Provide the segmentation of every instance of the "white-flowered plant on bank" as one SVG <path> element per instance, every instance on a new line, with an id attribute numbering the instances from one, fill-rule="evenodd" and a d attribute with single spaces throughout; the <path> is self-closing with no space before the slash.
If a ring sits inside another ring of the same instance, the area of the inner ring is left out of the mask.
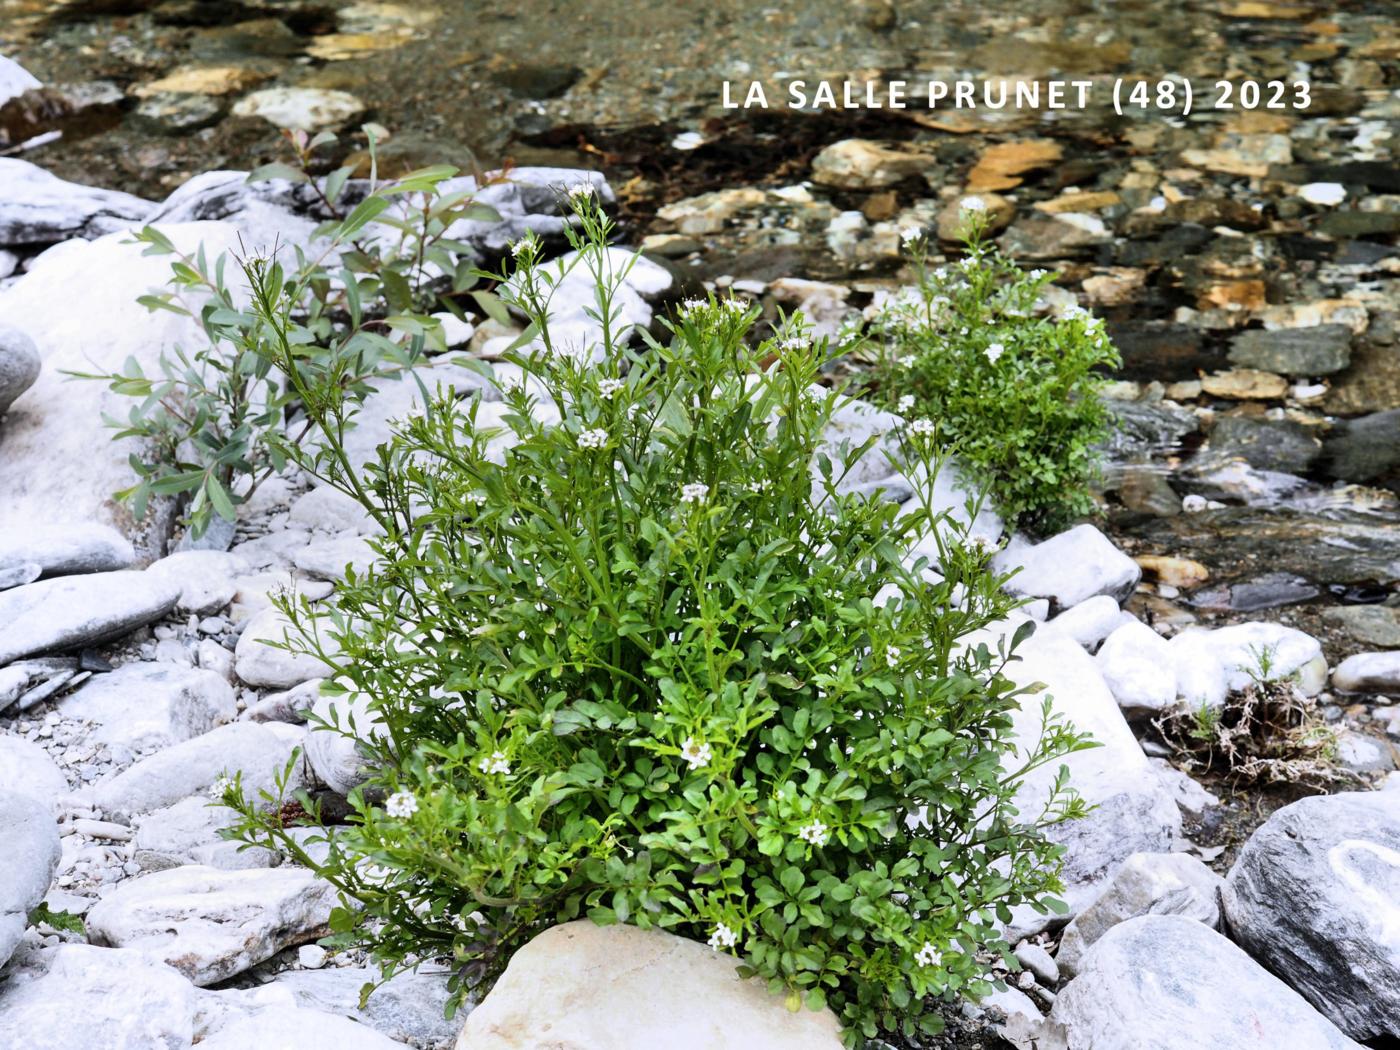
<path id="1" fill-rule="evenodd" d="M 502 751 L 496 750 L 489 755 L 482 757 L 478 764 L 481 771 L 489 775 L 508 775 L 511 771 L 511 767 L 507 757 Z"/>
<path id="2" fill-rule="evenodd" d="M 682 485 L 680 498 L 683 503 L 694 505 L 703 503 L 707 500 L 710 490 L 708 485 L 698 482 L 693 482 Z"/>
<path id="3" fill-rule="evenodd" d="M 385 802 L 385 812 L 392 818 L 404 820 L 412 817 L 419 809 L 418 799 L 409 791 L 401 790 L 389 796 Z"/>
<path id="4" fill-rule="evenodd" d="M 609 435 L 607 430 L 602 428 L 591 428 L 580 431 L 577 438 L 577 443 L 580 448 L 592 450 L 601 449 L 609 443 Z"/>
<path id="5" fill-rule="evenodd" d="M 712 751 L 709 744 L 690 737 L 686 737 L 681 746 L 681 757 L 692 770 L 704 768 L 710 763 L 712 756 Z"/>

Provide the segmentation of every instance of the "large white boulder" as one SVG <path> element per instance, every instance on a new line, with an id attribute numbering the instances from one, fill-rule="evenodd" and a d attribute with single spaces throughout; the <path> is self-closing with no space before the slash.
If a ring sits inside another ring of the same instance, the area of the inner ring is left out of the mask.
<path id="1" fill-rule="evenodd" d="M 174 608 L 180 590 L 168 581 L 143 572 L 130 570 L 44 580 L 0 592 L 0 667 L 21 658 L 113 640 L 164 616 Z"/>
<path id="2" fill-rule="evenodd" d="M 273 606 L 258 613 L 245 627 L 235 649 L 235 670 L 240 680 L 251 686 L 278 689 L 287 689 L 315 678 L 326 677 L 329 666 L 314 654 L 290 651 L 281 647 L 298 638 L 285 614 Z M 322 635 L 322 640 L 328 650 L 328 655 L 334 655 L 334 646 L 329 637 Z"/>
<path id="3" fill-rule="evenodd" d="M 149 214 L 153 206 L 150 202 L 126 193 L 68 182 L 29 162 L 13 158 L 0 158 L 0 248 L 15 246 L 26 247 L 50 245 L 73 238 L 90 238 L 130 228 Z"/>
<path id="4" fill-rule="evenodd" d="M 123 881 L 87 913 L 87 930 L 92 943 L 137 950 L 149 958 L 167 963 L 201 987 L 218 982 L 242 972 L 287 947 L 326 935 L 330 913 L 337 900 L 336 889 L 306 869 L 293 866 L 230 871 L 190 865 Z"/>
<path id="5" fill-rule="evenodd" d="M 134 751 L 161 748 L 197 737 L 221 724 L 232 721 L 237 714 L 235 693 L 226 680 L 216 672 L 160 663 L 134 663 L 119 668 L 111 673 L 94 677 L 62 701 L 63 714 L 97 723 L 92 737 L 111 746 Z"/>
<path id="6" fill-rule="evenodd" d="M 1274 813 L 1248 840 L 1227 877 L 1223 900 L 1226 918 L 1236 940 L 1353 1038 L 1378 1044 L 1400 1039 L 1400 797 L 1390 792 L 1355 792 L 1302 799 Z"/>
<path id="7" fill-rule="evenodd" d="M 58 827 L 50 811 L 50 800 L 40 801 L 28 794 L 0 793 L 0 889 L 0 968 L 7 961 L 22 937 L 30 912 L 47 893 L 61 853 Z"/>
<path id="8" fill-rule="evenodd" d="M 0 432 L 0 526 L 31 528 L 38 521 L 96 520 L 131 530 L 129 511 L 114 502 L 111 494 L 136 482 L 127 457 L 141 450 L 135 439 L 111 440 L 115 432 L 104 424 L 103 416 L 126 419 L 135 400 L 112 392 L 101 382 L 72 380 L 64 372 L 117 372 L 132 358 L 150 375 L 157 375 L 160 352 L 181 345 L 194 352 L 208 343 L 197 321 L 166 311 L 152 312 L 136 301 L 139 296 L 164 289 L 169 279 L 171 256 L 145 256 L 124 232 L 86 242 L 67 242 L 40 255 L 21 278 L 0 291 L 0 316 L 30 335 L 44 360 L 38 380 L 11 409 Z M 237 228 L 226 223 L 171 225 L 162 230 L 182 252 L 193 253 L 203 242 L 210 257 L 237 247 Z M 81 289 L 81 309 L 73 309 L 75 289 Z"/>
<path id="9" fill-rule="evenodd" d="M 842 1045 L 837 1018 L 829 1010 L 792 1012 L 758 980 L 741 980 L 736 973 L 738 959 L 668 933 L 623 925 L 601 927 L 579 920 L 546 930 L 517 952 L 489 995 L 470 1013 L 456 1050 L 541 1050 L 549 1045 L 579 1050 L 701 1050 L 741 1046 L 748 1050 L 838 1050 Z"/>
<path id="10" fill-rule="evenodd" d="M 994 558 L 993 565 L 999 573 L 1020 569 L 1006 587 L 1013 594 L 1050 600 L 1055 609 L 1067 609 L 1097 595 L 1109 595 L 1120 602 L 1132 594 L 1141 577 L 1141 568 L 1092 525 L 1083 524 L 1036 544 L 1031 544 L 1018 537 Z"/>
<path id="11" fill-rule="evenodd" d="M 1177 679 L 1167 640 L 1141 621 L 1131 620 L 1113 631 L 1102 644 L 1096 656 L 1099 671 L 1126 716 L 1139 718 L 1159 715 L 1175 707 L 1178 691 Z"/>
<path id="12" fill-rule="evenodd" d="M 1131 919 L 1110 929 L 1085 955 L 1080 974 L 1059 993 L 1049 1019 L 1063 1031 L 1063 1042 L 1047 1044 L 1061 1050 L 1342 1050 L 1361 1049 L 1295 992 L 1224 937 L 1194 919 L 1176 915 L 1148 915 Z"/>

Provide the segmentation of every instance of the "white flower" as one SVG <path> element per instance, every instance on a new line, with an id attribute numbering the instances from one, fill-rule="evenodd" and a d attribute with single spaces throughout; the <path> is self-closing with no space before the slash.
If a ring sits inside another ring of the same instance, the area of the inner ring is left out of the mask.
<path id="1" fill-rule="evenodd" d="M 989 362 L 994 363 L 1002 356 L 1005 351 L 1003 344 L 996 342 L 988 345 L 984 352 Z"/>
<path id="2" fill-rule="evenodd" d="M 681 500 L 685 503 L 697 504 L 703 503 L 708 495 L 709 486 L 702 483 L 690 483 L 683 486 L 681 492 Z"/>
<path id="3" fill-rule="evenodd" d="M 799 829 L 799 837 L 814 846 L 821 847 L 829 840 L 829 828 L 819 820 L 813 819 L 810 823 Z"/>
<path id="4" fill-rule="evenodd" d="M 908 244 L 918 240 L 923 234 L 920 228 L 914 226 L 910 226 L 901 230 L 900 235 L 902 243 Z"/>
<path id="5" fill-rule="evenodd" d="M 733 297 L 720 301 L 721 308 L 731 313 L 742 313 L 747 311 L 749 305 L 746 301 Z"/>
<path id="6" fill-rule="evenodd" d="M 936 279 L 940 281 L 946 280 L 948 276 L 948 272 L 946 268 L 940 266 L 934 270 L 933 274 Z"/>
<path id="7" fill-rule="evenodd" d="M 1033 279 L 1038 280 L 1044 277 L 1047 271 L 1037 268 L 1030 271 L 1029 276 Z"/>
<path id="8" fill-rule="evenodd" d="M 936 428 L 934 423 L 930 420 L 926 419 L 919 419 L 911 423 L 909 429 L 911 434 L 922 436 L 929 436 L 933 434 Z"/>
<path id="9" fill-rule="evenodd" d="M 507 775 L 512 771 L 509 762 L 503 751 L 495 750 L 490 755 L 482 757 L 478 764 L 480 770 L 484 773 L 490 775 L 498 774 Z"/>
<path id="10" fill-rule="evenodd" d="M 764 478 L 747 483 L 746 487 L 750 492 L 757 493 L 761 493 L 767 490 L 771 487 L 771 479 Z"/>
<path id="11" fill-rule="evenodd" d="M 581 431 L 577 439 L 577 443 L 580 448 L 591 449 L 598 449 L 604 447 L 608 442 L 608 434 L 606 430 L 601 428 L 594 428 Z"/>
<path id="12" fill-rule="evenodd" d="M 607 400 L 611 400 L 615 395 L 623 389 L 625 385 L 623 381 L 619 379 L 609 378 L 603 378 L 598 382 L 600 396 Z"/>
<path id="13" fill-rule="evenodd" d="M 704 311 L 709 305 L 706 300 L 698 298 L 688 298 L 682 301 L 679 312 L 682 317 L 688 318 L 697 313 Z"/>
<path id="14" fill-rule="evenodd" d="M 692 770 L 702 768 L 708 764 L 712 757 L 711 748 L 706 742 L 696 742 L 692 737 L 688 737 L 682 742 L 681 756 L 687 763 Z"/>
<path id="15" fill-rule="evenodd" d="M 775 344 L 774 350 L 785 352 L 797 351 L 805 347 L 809 344 L 809 340 L 801 336 L 797 336 L 784 339 Z"/>
<path id="16" fill-rule="evenodd" d="M 229 777 L 221 775 L 212 783 L 208 789 L 208 793 L 211 798 L 217 799 L 221 799 L 232 786 L 232 782 Z"/>
<path id="17" fill-rule="evenodd" d="M 737 935 L 730 927 L 723 923 L 718 923 L 707 942 L 712 949 L 733 948 L 737 942 Z"/>
<path id="18" fill-rule="evenodd" d="M 901 650 L 893 646 L 887 647 L 885 656 L 887 664 L 892 667 L 896 665 L 901 656 Z"/>
<path id="19" fill-rule="evenodd" d="M 939 966 L 942 957 L 940 952 L 935 949 L 931 943 L 925 942 L 916 954 L 915 959 L 916 963 L 921 967 Z"/>
<path id="20" fill-rule="evenodd" d="M 990 554 L 995 552 L 999 549 L 999 545 L 996 540 L 990 538 L 985 535 L 979 534 L 971 537 L 971 545 L 981 552 Z"/>
<path id="21" fill-rule="evenodd" d="M 567 193 L 570 201 L 575 202 L 591 197 L 594 191 L 594 189 L 591 183 L 581 181 L 574 184 L 569 187 Z"/>
<path id="22" fill-rule="evenodd" d="M 963 198 L 960 203 L 960 208 L 965 211 L 978 213 L 987 211 L 987 206 L 984 200 L 979 196 L 974 195 Z"/>
<path id="23" fill-rule="evenodd" d="M 913 408 L 916 399 L 913 395 L 907 394 L 902 396 L 898 399 L 897 406 L 898 412 L 902 414 L 906 413 Z"/>
<path id="24" fill-rule="evenodd" d="M 401 790 L 388 797 L 385 803 L 385 811 L 391 817 L 398 819 L 408 819 L 416 813 L 419 807 L 418 801 L 413 794 L 405 790 Z"/>

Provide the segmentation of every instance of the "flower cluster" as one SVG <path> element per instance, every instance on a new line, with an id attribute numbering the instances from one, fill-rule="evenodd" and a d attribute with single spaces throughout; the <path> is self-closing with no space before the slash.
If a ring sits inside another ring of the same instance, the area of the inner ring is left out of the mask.
<path id="1" fill-rule="evenodd" d="M 600 396 L 606 400 L 610 400 L 625 387 L 625 383 L 621 379 L 611 378 L 602 378 L 598 384 L 599 392 Z"/>
<path id="2" fill-rule="evenodd" d="M 479 769 L 484 773 L 490 775 L 508 775 L 511 771 L 511 767 L 507 758 L 503 752 L 496 750 L 488 756 L 483 756 L 478 763 Z"/>
<path id="3" fill-rule="evenodd" d="M 409 819 L 418 811 L 419 805 L 417 800 L 413 794 L 405 790 L 401 790 L 387 797 L 385 804 L 385 812 L 391 817 L 397 819 Z"/>
<path id="4" fill-rule="evenodd" d="M 919 967 L 935 967 L 941 963 L 942 955 L 931 943 L 925 942 L 915 955 L 915 961 Z"/>
<path id="5" fill-rule="evenodd" d="M 607 431 L 601 427 L 582 430 L 578 435 L 577 442 L 580 448 L 589 449 L 599 449 L 604 447 L 608 444 L 609 436 Z"/>
<path id="6" fill-rule="evenodd" d="M 705 502 L 709 492 L 709 486 L 703 483 L 696 482 L 683 485 L 681 491 L 681 501 L 688 504 L 699 504 Z"/>
<path id="7" fill-rule="evenodd" d="M 712 753 L 710 744 L 695 741 L 692 737 L 688 737 L 682 742 L 681 757 L 692 770 L 705 767 L 711 761 Z"/>
<path id="8" fill-rule="evenodd" d="M 799 829 L 799 837 L 804 841 L 818 848 L 825 845 L 829 837 L 829 827 L 819 820 L 815 819 Z"/>
<path id="9" fill-rule="evenodd" d="M 725 923 L 718 923 L 707 942 L 708 946 L 716 950 L 733 948 L 737 942 L 737 933 Z"/>

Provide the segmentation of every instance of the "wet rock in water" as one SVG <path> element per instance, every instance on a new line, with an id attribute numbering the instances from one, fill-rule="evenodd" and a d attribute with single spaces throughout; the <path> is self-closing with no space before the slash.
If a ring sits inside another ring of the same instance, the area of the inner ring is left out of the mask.
<path id="1" fill-rule="evenodd" d="M 381 985 L 378 969 L 358 967 L 342 967 L 284 972 L 275 979 L 275 986 L 290 991 L 299 1006 L 350 1018 L 390 1038 L 415 1046 L 449 1048 L 459 1031 L 466 1006 L 451 1020 L 443 1018 L 448 995 L 447 972 L 433 972 L 426 966 L 418 971 L 402 972 Z M 359 1005 L 360 991 L 367 984 L 377 984 L 362 1010 Z"/>
<path id="2" fill-rule="evenodd" d="M 187 134 L 216 123 L 224 113 L 224 106 L 216 97 L 205 94 L 164 92 L 149 95 L 140 102 L 134 111 L 134 118 L 157 133 L 175 135 Z"/>
<path id="3" fill-rule="evenodd" d="M 1104 640 L 1119 627 L 1123 625 L 1128 614 L 1124 613 L 1116 599 L 1108 595 L 1098 595 L 1075 605 L 1054 618 L 1050 623 L 1056 629 L 1062 631 L 1090 652 L 1096 651 Z"/>
<path id="4" fill-rule="evenodd" d="M 67 779 L 54 761 L 40 745 L 18 736 L 0 735 L 0 794 L 25 794 L 46 805 L 51 805 L 53 800 L 67 793 L 69 788 Z"/>
<path id="5" fill-rule="evenodd" d="M 144 1049 L 190 1047 L 196 1030 L 196 1017 L 202 1012 L 201 993 L 181 974 L 134 951 L 108 949 L 85 944 L 63 944 L 54 951 L 45 974 L 29 981 L 10 980 L 0 985 L 0 1045 L 37 1050 L 103 1050 L 116 1046 Z"/>
<path id="6" fill-rule="evenodd" d="M 42 247 L 75 237 L 92 238 L 129 227 L 142 220 L 153 209 L 151 203 L 129 194 L 67 182 L 26 161 L 0 157 L 0 246 Z M 5 315 L 18 321 L 24 314 L 5 311 Z M 25 318 L 25 329 L 31 327 Z"/>
<path id="7" fill-rule="evenodd" d="M 1310 493 L 1321 492 L 1302 477 L 1282 472 L 1258 469 L 1240 460 L 1222 460 L 1218 457 L 1206 456 L 1192 462 L 1180 475 L 1183 481 L 1206 496 L 1223 500 L 1239 500 L 1250 506 L 1276 507 L 1290 500 L 1299 501 Z"/>
<path id="8" fill-rule="evenodd" d="M 1062 933 L 1056 959 L 1062 971 L 1072 977 L 1077 973 L 1084 955 L 1108 930 L 1121 923 L 1141 915 L 1179 915 L 1196 920 L 1213 929 L 1218 928 L 1220 920 L 1219 895 L 1224 880 L 1194 857 L 1180 853 L 1135 853 L 1126 860 L 1095 901 L 1074 918 Z"/>
<path id="9" fill-rule="evenodd" d="M 1164 455 L 1179 449 L 1184 438 L 1198 430 L 1200 423 L 1194 413 L 1174 405 L 1144 401 L 1115 401 L 1108 405 L 1111 413 L 1110 432 L 1103 447 L 1110 458 L 1117 460 L 1140 460 Z"/>
<path id="10" fill-rule="evenodd" d="M 1062 1026 L 1067 1050 L 1125 1050 L 1147 1046 L 1155 1050 L 1201 1050 L 1206 1047 L 1234 1050 L 1278 1050 L 1283 1047 L 1313 1050 L 1360 1050 L 1354 1043 L 1289 987 L 1222 936 L 1196 920 L 1178 915 L 1144 915 L 1119 924 L 1104 934 L 1082 959 L 1079 976 L 1060 991 L 1050 1015 L 1051 1024 Z"/>
<path id="11" fill-rule="evenodd" d="M 1174 516 L 1182 512 L 1181 498 L 1171 486 L 1160 468 L 1153 465 L 1142 464 L 1125 466 L 1121 469 L 1116 485 L 1118 495 L 1125 508 L 1131 511 L 1156 516 Z"/>
<path id="12" fill-rule="evenodd" d="M 136 950 L 151 959 L 167 963 L 201 987 L 235 976 L 289 946 L 313 940 L 325 934 L 330 913 L 336 902 L 335 888 L 306 869 L 291 866 L 230 871 L 190 865 L 122 882 L 90 910 L 85 921 L 92 943 Z"/>
<path id="13" fill-rule="evenodd" d="M 564 94 L 578 79 L 582 72 L 577 66 L 561 63 L 518 62 L 508 64 L 493 70 L 491 77 L 517 97 L 529 99 L 549 99 Z"/>
<path id="14" fill-rule="evenodd" d="M 7 325 L 0 325 L 0 417 L 4 416 L 14 402 L 33 385 L 41 370 L 41 358 L 33 342 L 25 332 Z M 0 551 L 0 565 L 4 560 L 4 554 Z"/>
<path id="15" fill-rule="evenodd" d="M 1007 590 L 1016 595 L 1049 598 L 1056 609 L 1066 609 L 1099 594 L 1106 594 L 1121 601 L 1131 594 L 1141 578 L 1141 569 L 1133 560 L 1119 550 L 1094 525 L 1082 524 L 1035 545 L 1015 540 L 994 558 L 994 567 L 999 574 L 1020 568 L 1007 585 Z"/>
<path id="16" fill-rule="evenodd" d="M 116 571 L 130 568 L 137 560 L 132 544 L 120 533 L 111 527 L 94 523 L 66 524 L 37 523 L 26 526 L 0 526 L 0 572 L 10 565 L 37 564 L 45 577 Z"/>
<path id="17" fill-rule="evenodd" d="M 1299 377 L 1318 377 L 1342 371 L 1349 366 L 1352 330 L 1345 324 L 1323 324 L 1310 327 L 1246 330 L 1233 338 L 1229 355 L 1230 361 L 1235 364 L 1264 371 Z"/>
<path id="18" fill-rule="evenodd" d="M 1289 390 L 1287 380 L 1281 375 L 1254 369 L 1242 368 L 1203 376 L 1201 380 L 1204 392 L 1214 397 L 1236 400 L 1281 400 Z"/>
<path id="19" fill-rule="evenodd" d="M 193 738 L 235 718 L 237 711 L 234 692 L 226 680 L 215 672 L 167 664 L 134 663 L 91 679 L 62 701 L 62 714 L 95 723 L 93 739 L 130 752 L 166 747 Z"/>
<path id="20" fill-rule="evenodd" d="M 38 905 L 48 891 L 61 854 L 59 829 L 50 811 L 51 801 L 35 799 L 30 794 L 0 793 L 0 855 L 0 968 L 8 960 L 23 936 L 30 911 Z"/>
<path id="21" fill-rule="evenodd" d="M 1055 165 L 1063 156 L 1063 146 L 1053 139 L 1031 139 L 998 143 L 987 146 L 968 175 L 968 190 L 979 194 L 984 191 L 1010 189 L 1022 184 L 1024 175 Z"/>
<path id="22" fill-rule="evenodd" d="M 1073 915 L 1090 903 L 1126 858 L 1136 852 L 1165 852 L 1181 830 L 1180 810 L 1155 774 L 1090 656 L 1064 634 L 1049 628 L 1038 631 L 1016 651 L 1020 659 L 1007 665 L 1006 674 L 1021 687 L 1043 682 L 1046 689 L 1024 701 L 1013 715 L 1015 737 L 1029 747 L 1038 739 L 1041 699 L 1053 697 L 1053 709 L 1082 732 L 1088 732 L 1100 746 L 1064 757 L 1074 785 L 1091 808 L 1085 817 L 1049 828 L 1048 837 L 1066 848 L 1063 873 L 1065 891 L 1061 895 Z M 1017 789 L 1015 803 L 1022 812 L 1040 812 L 1054 783 L 1057 771 L 1047 766 L 1032 772 Z M 1018 909 L 1012 925 L 1015 936 L 1028 936 L 1044 928 L 1054 919 Z"/>
<path id="23" fill-rule="evenodd" d="M 1052 260 L 1072 258 L 1088 254 L 1097 247 L 1111 240 L 1112 235 L 1102 220 L 1092 215 L 1068 213 L 1057 215 L 1032 215 L 1014 222 L 997 241 L 1006 254 L 1019 260 Z"/>
<path id="24" fill-rule="evenodd" d="M 123 91 L 110 81 L 93 81 L 33 88 L 0 104 L 0 148 L 18 146 L 44 135 L 60 134 L 72 138 L 96 134 L 111 128 L 120 122 Z"/>
<path id="25" fill-rule="evenodd" d="M 1099 672 L 1125 715 L 1131 718 L 1159 715 L 1175 707 L 1178 694 L 1176 678 L 1167 641 L 1149 626 L 1136 620 L 1124 624 L 1113 631 L 1103 643 L 1096 657 Z"/>
<path id="26" fill-rule="evenodd" d="M 1142 569 L 1146 577 L 1164 585 L 1185 589 L 1197 586 L 1209 579 L 1209 571 L 1206 566 L 1192 559 L 1167 555 L 1138 555 L 1133 559 Z"/>
<path id="27" fill-rule="evenodd" d="M 837 1050 L 842 1045 L 837 1020 L 830 1010 L 789 1012 L 760 980 L 742 980 L 734 973 L 739 960 L 673 934 L 626 925 L 600 926 L 576 920 L 544 931 L 518 951 L 487 997 L 471 1012 L 457 1044 L 458 1050 L 527 1050 L 538 1046 L 541 1032 L 566 1033 L 571 1050 L 648 1050 L 661 1045 L 675 1045 L 675 1034 L 684 1032 L 693 1046 L 740 1046 L 777 1050 Z"/>
<path id="28" fill-rule="evenodd" d="M 895 185 L 907 179 L 933 171 L 937 166 L 936 158 L 927 154 L 903 150 L 864 139 L 846 139 L 829 145 L 817 155 L 812 164 L 812 179 L 819 184 L 845 189 L 877 189 Z"/>
<path id="29" fill-rule="evenodd" d="M 141 572 L 123 571 L 45 580 L 0 592 L 0 667 L 20 658 L 112 640 L 160 618 L 174 608 L 179 591 L 168 582 Z"/>
<path id="30" fill-rule="evenodd" d="M 1218 417 L 1211 429 L 1209 439 L 1209 449 L 1212 454 L 1224 457 L 1239 457 L 1257 469 L 1298 475 L 1306 474 L 1322 453 L 1322 444 L 1309 428 L 1290 421 L 1261 420 L 1231 415 Z"/>
<path id="31" fill-rule="evenodd" d="M 1400 649 L 1400 610 L 1385 606 L 1371 605 L 1333 607 L 1323 611 L 1323 617 L 1336 624 L 1352 639 L 1362 644 L 1391 649 Z"/>
<path id="32" fill-rule="evenodd" d="M 1188 600 L 1193 607 L 1213 610 L 1246 612 L 1278 607 L 1309 601 L 1322 593 L 1321 589 L 1302 577 L 1286 573 L 1267 573 L 1250 580 L 1212 588 L 1196 592 Z"/>
<path id="33" fill-rule="evenodd" d="M 1400 651 L 1358 653 L 1347 658 L 1331 672 L 1333 687 L 1341 692 L 1366 693 L 1400 694 Z"/>
<path id="34" fill-rule="evenodd" d="M 1247 840 L 1228 876 L 1223 896 L 1224 912 L 1235 939 L 1272 971 L 1279 974 L 1350 1037 L 1369 1042 L 1400 1037 L 1400 807 L 1388 792 L 1355 792 L 1302 799 L 1278 811 Z"/>
<path id="35" fill-rule="evenodd" d="M 260 790 L 273 790 L 277 776 L 285 767 L 294 750 L 303 745 L 305 733 L 300 727 L 244 722 L 232 723 L 150 755 L 123 771 L 82 789 L 79 796 L 113 818 L 122 819 L 171 806 L 192 796 L 204 794 L 221 778 L 241 771 L 245 793 L 255 798 Z M 291 791 L 308 783 L 303 762 L 292 767 Z"/>
<path id="36" fill-rule="evenodd" d="M 287 689 L 314 678 L 324 677 L 328 669 L 327 664 L 314 654 L 288 651 L 274 646 L 286 644 L 291 623 L 279 609 L 269 608 L 258 614 L 245 628 L 235 649 L 235 667 L 240 681 L 256 687 Z M 323 643 L 333 649 L 330 639 L 322 637 Z"/>
<path id="37" fill-rule="evenodd" d="M 234 105 L 232 112 L 237 116 L 259 117 L 283 129 L 309 131 L 342 126 L 365 113 L 365 105 L 351 93 L 337 90 L 300 87 L 275 87 L 258 90 L 246 96 Z"/>
<path id="38" fill-rule="evenodd" d="M 1330 432 L 1323 445 L 1324 469 L 1329 477 L 1356 482 L 1372 482 L 1394 474 L 1400 467 L 1400 409 L 1393 409 L 1342 422 Z"/>

